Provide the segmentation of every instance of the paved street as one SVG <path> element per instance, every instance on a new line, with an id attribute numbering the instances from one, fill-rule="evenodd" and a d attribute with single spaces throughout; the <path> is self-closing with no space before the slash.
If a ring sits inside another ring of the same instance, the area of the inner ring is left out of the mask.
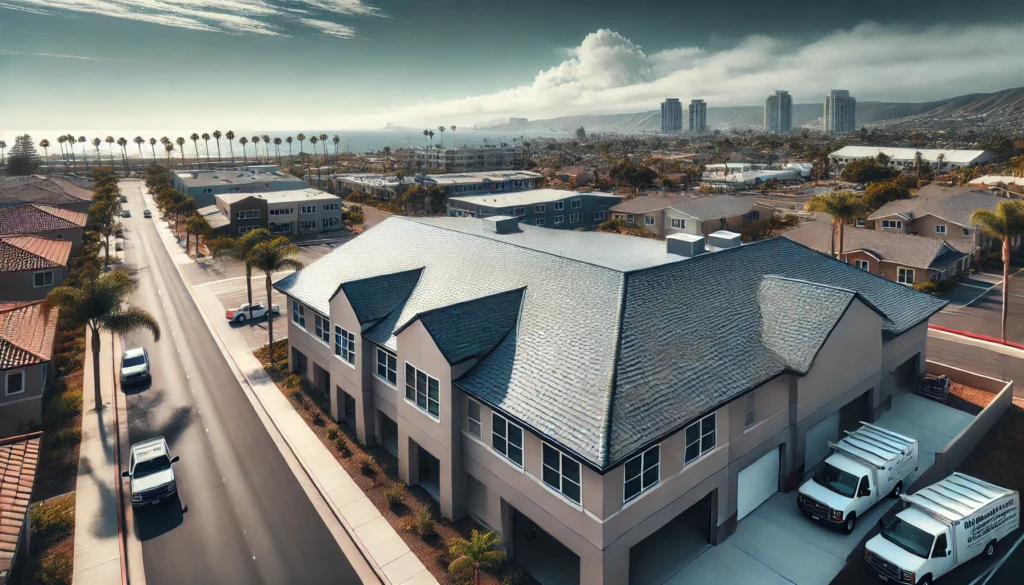
<path id="1" fill-rule="evenodd" d="M 368 229 L 381 222 L 392 215 L 392 214 L 364 205 L 361 206 L 365 216 L 364 229 Z"/>
<path id="2" fill-rule="evenodd" d="M 142 541 L 146 577 L 149 585 L 174 584 L 326 583 L 355 584 L 361 582 L 270 436 L 221 353 L 180 278 L 151 220 L 142 219 L 143 202 L 139 183 L 122 183 L 133 218 L 126 219 L 126 263 L 137 270 L 142 285 L 131 301 L 153 313 L 161 324 L 163 337 L 155 344 L 147 332 L 127 335 L 124 347 L 146 346 L 152 359 L 153 384 L 149 387 L 127 389 L 130 440 L 134 442 L 162 434 L 181 460 L 175 468 L 181 501 L 170 501 L 136 514 L 137 537 Z"/>
<path id="3" fill-rule="evenodd" d="M 1001 334 L 1001 313 L 1002 275 L 1000 270 L 978 273 L 967 279 L 947 295 L 950 301 L 948 306 L 932 318 L 931 323 L 950 328 L 1000 338 Z M 1011 271 L 1011 278 L 1008 308 L 1008 323 L 1007 340 L 1024 344 L 1024 272 L 1020 272 L 1014 267 Z"/>
<path id="4" fill-rule="evenodd" d="M 1024 352 L 1012 348 L 994 347 L 984 342 L 969 340 L 952 335 L 930 330 L 928 341 L 928 359 L 934 361 L 975 372 L 999 379 L 1015 381 L 1014 392 L 1015 399 L 1024 399 L 1024 360 L 1021 356 Z"/>

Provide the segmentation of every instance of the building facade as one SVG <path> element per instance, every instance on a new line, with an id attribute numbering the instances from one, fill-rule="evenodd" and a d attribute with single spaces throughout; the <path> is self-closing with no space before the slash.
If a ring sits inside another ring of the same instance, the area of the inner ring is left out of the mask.
<path id="1" fill-rule="evenodd" d="M 338 196 L 315 189 L 309 188 L 298 190 L 267 193 L 216 195 L 216 206 L 222 216 L 227 219 L 227 233 L 235 238 L 257 228 L 267 228 L 272 234 L 293 236 L 332 231 L 343 229 L 341 200 Z"/>
<path id="2" fill-rule="evenodd" d="M 850 96 L 849 91 L 845 90 L 833 90 L 825 96 L 824 109 L 824 132 L 830 134 L 841 134 L 853 132 L 857 129 L 856 124 L 856 99 Z"/>
<path id="3" fill-rule="evenodd" d="M 662 133 L 678 133 L 682 131 L 682 107 L 679 98 L 667 98 L 661 105 L 661 129 Z"/>
<path id="4" fill-rule="evenodd" d="M 309 187 L 301 179 L 280 171 L 276 165 L 262 165 L 250 167 L 240 167 L 235 169 L 176 171 L 172 172 L 172 186 L 180 192 L 195 199 L 197 207 L 204 207 L 215 204 L 215 196 L 242 193 L 267 193 L 281 191 L 299 190 Z"/>
<path id="5" fill-rule="evenodd" d="M 67 276 L 67 264 L 71 253 L 72 245 L 71 241 L 46 238 L 33 235 L 0 236 L 0 301 L 29 301 L 42 300 L 56 287 L 62 285 Z"/>
<path id="6" fill-rule="evenodd" d="M 455 217 L 471 217 L 482 218 L 496 216 L 516 217 L 523 224 L 560 229 L 592 229 L 610 218 L 609 210 L 623 200 L 621 196 L 597 192 L 584 193 L 550 189 L 540 189 L 519 193 L 482 196 L 452 197 L 448 199 L 448 215 Z"/>
<path id="7" fill-rule="evenodd" d="M 501 145 L 497 146 L 432 147 L 408 149 L 399 153 L 406 168 L 412 171 L 438 171 L 450 173 L 473 171 L 487 171 L 520 169 L 525 166 L 526 158 L 524 148 L 517 146 Z"/>
<path id="8" fill-rule="evenodd" d="M 390 201 L 396 196 L 413 185 L 443 188 L 446 196 L 485 194 L 522 191 L 532 189 L 537 181 L 543 177 L 540 173 L 518 170 L 514 171 L 491 171 L 436 174 L 432 175 L 420 174 L 399 181 L 398 176 L 362 173 L 331 175 L 328 184 L 331 192 L 341 196 L 353 191 L 368 195 L 384 201 Z"/>
<path id="9" fill-rule="evenodd" d="M 12 207 L 0 207 L 0 236 L 19 234 L 30 234 L 50 239 L 71 241 L 72 245 L 71 252 L 76 253 L 81 249 L 83 242 L 83 234 L 88 218 L 88 214 L 70 209 L 36 204 L 26 204 Z"/>
<path id="10" fill-rule="evenodd" d="M 767 226 L 774 210 L 749 198 L 726 195 L 714 195 L 692 198 L 685 195 L 680 197 L 641 196 L 621 203 L 611 208 L 612 218 L 624 221 L 627 225 L 640 227 L 662 239 L 674 234 L 689 234 L 707 237 L 720 229 L 739 233 L 745 226 L 753 224 L 758 227 Z"/>
<path id="11" fill-rule="evenodd" d="M 782 238 L 707 253 L 698 242 L 646 239 L 591 232 L 554 232 L 526 225 L 502 234 L 497 222 L 444 218 L 415 220 L 394 216 L 275 286 L 288 298 L 290 365 L 331 396 L 332 417 L 352 427 L 360 442 L 382 446 L 396 455 L 400 478 L 437 498 L 441 514 L 456 521 L 467 516 L 502 535 L 505 551 L 543 584 L 646 585 L 662 582 L 710 545 L 724 542 L 743 518 L 785 484 L 787 477 L 816 467 L 845 427 L 874 419 L 903 384 L 912 385 L 924 369 L 928 320 L 945 302 L 878 278 Z M 671 554 L 657 554 L 666 539 L 681 543 Z"/>
<path id="12" fill-rule="evenodd" d="M 0 344 L 5 349 L 0 355 L 0 437 L 23 433 L 34 425 L 42 424 L 42 401 L 44 394 L 53 384 L 52 353 L 57 326 L 58 308 L 44 306 L 43 300 L 28 302 L 10 302 L 0 301 Z"/>
<path id="13" fill-rule="evenodd" d="M 785 133 L 791 131 L 792 127 L 792 99 L 788 91 L 782 90 L 776 90 L 774 94 L 769 96 L 766 100 L 764 112 L 764 131 L 771 133 Z"/>
<path id="14" fill-rule="evenodd" d="M 888 166 L 902 171 L 914 169 L 918 157 L 937 171 L 942 172 L 981 165 L 992 161 L 992 155 L 988 151 L 978 150 L 934 149 L 922 149 L 891 147 L 846 146 L 830 154 L 830 158 L 838 173 L 850 162 L 868 158 L 877 159 L 878 155 L 882 154 L 888 157 Z"/>
<path id="15" fill-rule="evenodd" d="M 689 118 L 688 131 L 693 134 L 704 134 L 708 132 L 707 117 L 707 103 L 702 99 L 692 99 L 688 107 Z"/>

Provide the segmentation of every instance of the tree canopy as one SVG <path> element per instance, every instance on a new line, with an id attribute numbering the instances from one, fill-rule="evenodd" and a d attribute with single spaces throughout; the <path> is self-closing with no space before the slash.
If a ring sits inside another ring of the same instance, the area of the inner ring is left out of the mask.
<path id="1" fill-rule="evenodd" d="M 33 141 L 30 135 L 26 134 L 15 137 L 15 141 L 7 156 L 7 174 L 13 176 L 20 176 L 29 175 L 35 172 L 39 166 L 39 158 Z"/>
<path id="2" fill-rule="evenodd" d="M 841 179 L 861 184 L 865 184 L 875 182 L 889 180 L 900 174 L 897 170 L 887 167 L 875 159 L 860 159 L 847 164 L 840 174 Z"/>

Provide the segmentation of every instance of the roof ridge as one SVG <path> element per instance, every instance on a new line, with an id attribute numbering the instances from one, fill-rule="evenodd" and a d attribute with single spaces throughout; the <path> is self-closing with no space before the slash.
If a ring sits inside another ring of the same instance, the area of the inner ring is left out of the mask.
<path id="1" fill-rule="evenodd" d="M 497 296 L 518 292 L 521 294 L 528 288 L 524 285 L 519 287 L 513 288 L 463 300 L 453 303 L 439 306 L 423 311 L 415 313 L 411 316 L 393 332 L 393 335 L 397 335 L 414 322 L 434 313 L 440 311 L 474 303 Z"/>
<path id="2" fill-rule="evenodd" d="M 628 287 L 628 278 L 622 277 L 620 285 L 620 292 L 618 300 L 618 313 L 615 323 L 614 337 L 615 341 L 615 347 L 612 358 L 613 365 L 605 392 L 604 402 L 600 430 L 600 437 L 601 443 L 598 455 L 599 459 L 599 464 L 602 468 L 607 466 L 611 449 L 611 428 L 613 414 L 614 398 L 616 391 L 619 365 L 622 343 L 622 332 L 626 303 L 626 298 Z"/>

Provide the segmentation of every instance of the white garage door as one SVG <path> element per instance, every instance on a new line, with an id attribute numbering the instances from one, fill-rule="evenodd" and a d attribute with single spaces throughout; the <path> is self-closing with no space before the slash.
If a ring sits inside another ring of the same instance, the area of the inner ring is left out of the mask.
<path id="1" fill-rule="evenodd" d="M 837 442 L 840 435 L 840 413 L 837 411 L 807 431 L 805 445 L 805 460 L 804 473 L 810 473 L 829 453 L 828 441 Z"/>
<path id="2" fill-rule="evenodd" d="M 738 519 L 742 519 L 778 491 L 780 463 L 779 449 L 775 449 L 759 459 L 738 473 L 737 512 Z"/>

